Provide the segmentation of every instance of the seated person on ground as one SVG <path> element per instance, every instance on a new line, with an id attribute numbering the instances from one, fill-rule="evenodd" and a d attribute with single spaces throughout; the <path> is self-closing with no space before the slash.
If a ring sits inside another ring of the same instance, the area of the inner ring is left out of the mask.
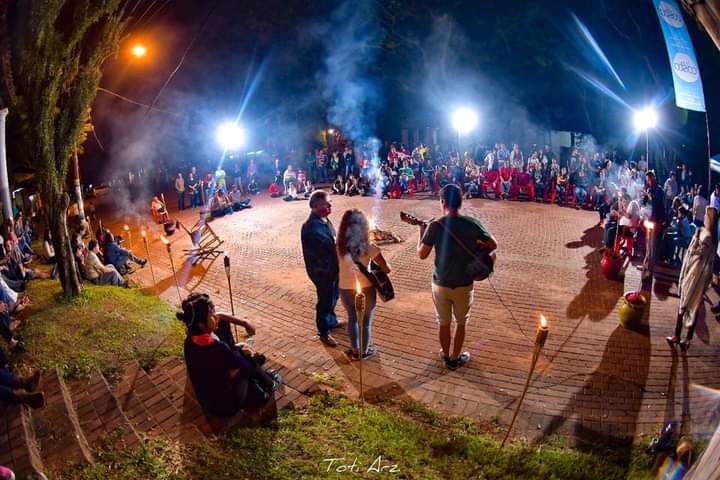
<path id="1" fill-rule="evenodd" d="M 335 194 L 343 195 L 345 191 L 345 185 L 341 175 L 338 175 L 337 179 L 334 182 L 332 186 L 332 193 Z"/>
<path id="2" fill-rule="evenodd" d="M 88 253 L 82 265 L 84 269 L 85 278 L 92 283 L 96 285 L 113 285 L 127 288 L 129 285 L 127 280 L 123 278 L 113 264 L 103 265 L 98 255 L 100 250 L 96 240 L 90 240 L 88 248 Z"/>
<path id="3" fill-rule="evenodd" d="M 234 184 L 229 195 L 233 210 L 237 211 L 245 208 L 249 208 L 250 200 L 249 198 L 245 198 L 240 189 Z"/>
<path id="4" fill-rule="evenodd" d="M 312 183 L 311 178 L 310 180 L 309 178 L 305 180 L 304 187 L 304 194 L 305 198 L 309 198 L 314 190 L 315 192 L 315 187 Z"/>
<path id="5" fill-rule="evenodd" d="M 230 324 L 242 326 L 251 337 L 256 331 L 250 323 L 225 314 L 216 313 L 213 303 L 206 294 L 193 293 L 182 302 L 182 312 L 178 312 L 177 316 L 187 327 L 187 335 L 184 346 L 185 362 L 190 379 L 199 402 L 208 413 L 218 416 L 233 416 L 241 409 L 261 405 L 271 397 L 274 390 L 278 388 L 282 380 L 276 372 L 266 371 L 262 368 L 264 356 L 256 354 L 246 345 L 235 345 L 230 328 Z"/>
<path id="6" fill-rule="evenodd" d="M 45 398 L 43 392 L 36 392 L 40 379 L 40 370 L 26 377 L 19 377 L 13 374 L 7 367 L 7 359 L 0 351 L 0 363 L 4 363 L 0 368 L 0 401 L 7 404 L 17 404 L 26 405 L 31 408 L 36 409 L 41 408 L 45 406 Z"/>
<path id="7" fill-rule="evenodd" d="M 210 204 L 211 217 L 221 217 L 227 214 L 232 213 L 233 209 L 231 201 L 222 189 L 218 189 L 212 197 Z"/>
<path id="8" fill-rule="evenodd" d="M 165 204 L 162 201 L 156 194 L 151 201 L 151 209 L 157 219 L 158 223 L 164 223 L 170 220 L 169 218 Z"/>
<path id="9" fill-rule="evenodd" d="M 345 195 L 348 196 L 352 196 L 360 194 L 357 181 L 354 175 L 349 175 L 345 190 Z"/>
<path id="10" fill-rule="evenodd" d="M 46 263 L 53 265 L 51 272 L 51 278 L 56 278 L 57 274 L 57 260 L 52 242 L 52 237 L 50 229 L 46 228 L 44 233 L 43 248 L 43 253 Z"/>
<path id="11" fill-rule="evenodd" d="M 120 246 L 121 240 L 117 242 L 112 233 L 107 232 L 105 236 L 105 243 L 103 247 L 103 254 L 105 263 L 113 265 L 118 272 L 122 274 L 127 273 L 130 269 L 128 262 L 132 261 L 142 267 L 144 267 L 147 261 L 137 257 L 130 251 Z"/>
<path id="12" fill-rule="evenodd" d="M 297 188 L 295 184 L 295 182 L 290 182 L 292 183 L 289 183 L 286 189 L 286 195 L 283 199 L 283 200 L 288 201 L 292 201 L 298 199 L 298 195 Z"/>

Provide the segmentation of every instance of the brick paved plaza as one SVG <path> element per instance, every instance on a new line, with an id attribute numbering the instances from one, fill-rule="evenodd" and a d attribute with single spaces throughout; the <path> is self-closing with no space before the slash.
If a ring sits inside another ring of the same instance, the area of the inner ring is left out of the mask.
<path id="1" fill-rule="evenodd" d="M 432 257 L 422 262 L 416 256 L 417 228 L 400 222 L 398 212 L 403 209 L 424 218 L 439 215 L 439 202 L 431 198 L 381 201 L 369 198 L 333 197 L 333 222 L 337 225 L 344 210 L 353 207 L 375 214 L 376 224 L 405 238 L 403 243 L 382 247 L 392 269 L 397 299 L 378 306 L 373 338 L 381 354 L 363 364 L 368 400 L 409 396 L 444 411 L 508 424 L 527 374 L 535 331 L 541 312 L 549 319 L 550 335 L 513 435 L 534 438 L 555 432 L 574 438 L 654 434 L 664 420 L 684 418 L 694 433 L 707 431 L 710 416 L 708 395 L 691 384 L 720 388 L 720 326 L 711 314 L 701 315 L 694 342 L 687 355 L 673 355 L 663 338 L 672 332 L 677 304 L 676 271 L 662 270 L 652 289 L 648 335 L 627 330 L 618 325 L 618 310 L 622 293 L 640 287 L 639 271 L 628 267 L 624 283 L 605 280 L 599 270 L 601 234 L 596 213 L 540 204 L 479 200 L 465 201 L 464 212 L 482 219 L 500 243 L 497 268 L 491 282 L 478 283 L 466 343 L 473 359 L 467 367 L 451 372 L 441 365 L 430 289 Z M 358 395 L 358 363 L 350 364 L 342 352 L 350 344 L 346 332 L 334 332 L 340 348 L 327 348 L 316 339 L 314 323 L 315 292 L 304 271 L 299 231 L 309 211 L 305 201 L 289 203 L 262 195 L 253 199 L 253 208 L 211 222 L 211 226 L 225 242 L 224 247 L 230 258 L 236 310 L 259 327 L 256 346 L 280 363 L 311 373 L 324 373 L 338 381 L 349 395 Z M 192 291 L 209 292 L 221 309 L 231 310 L 222 258 L 192 267 L 182 258 L 182 249 L 190 246 L 189 238 L 182 230 L 170 238 L 183 296 Z M 157 281 L 153 289 L 171 304 L 179 303 L 167 255 L 156 233 L 149 247 Z M 153 284 L 149 266 L 134 274 L 134 279 L 149 288 Z M 185 210 L 176 217 L 189 226 L 198 219 L 198 210 Z M 139 228 L 133 224 L 134 250 L 141 255 Z M 343 307 L 338 305 L 339 318 L 346 319 Z M 716 292 L 710 292 L 711 301 L 717 301 Z"/>

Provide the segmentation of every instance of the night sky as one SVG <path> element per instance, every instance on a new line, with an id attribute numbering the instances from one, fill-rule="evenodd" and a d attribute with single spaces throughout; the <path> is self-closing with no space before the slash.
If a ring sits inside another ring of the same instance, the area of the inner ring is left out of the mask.
<path id="1" fill-rule="evenodd" d="M 142 103 L 151 103 L 196 33 L 200 32 L 184 63 L 163 92 L 153 113 L 100 92 L 92 112 L 103 151 L 91 139 L 82 167 L 91 172 L 150 160 L 181 164 L 219 156 L 212 133 L 220 120 L 238 116 L 251 134 L 248 149 L 264 148 L 267 138 L 282 138 L 306 147 L 321 128 L 334 124 L 359 136 L 399 139 L 401 128 L 447 128 L 449 112 L 458 105 L 471 104 L 480 111 L 482 122 L 475 139 L 484 143 L 525 141 L 530 131 L 565 130 L 590 133 L 600 142 L 631 150 L 635 143 L 629 110 L 653 101 L 661 111 L 661 126 L 654 136 L 656 148 L 676 151 L 697 169 L 705 168 L 705 115 L 675 108 L 671 73 L 660 26 L 650 0 L 628 2 L 619 0 L 531 2 L 527 1 L 361 1 L 347 2 L 283 0 L 245 1 L 214 1 L 158 0 L 143 20 L 134 22 L 117 58 L 108 62 L 101 86 Z M 718 138 L 720 107 L 720 53 L 691 17 L 686 17 L 701 68 L 713 138 Z M 127 53 L 136 40 L 147 44 L 148 56 L 138 61 Z M 585 26 L 607 58 L 607 64 L 582 35 L 579 25 Z M 154 2 L 143 1 L 137 11 Z M 715 154 L 720 141 L 713 140 Z"/>

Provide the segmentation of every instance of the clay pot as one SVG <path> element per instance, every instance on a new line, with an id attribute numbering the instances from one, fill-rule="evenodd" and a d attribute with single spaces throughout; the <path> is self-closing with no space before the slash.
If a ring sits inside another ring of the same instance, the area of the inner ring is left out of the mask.
<path id="1" fill-rule="evenodd" d="M 603 256 L 600 262 L 601 271 L 606 278 L 610 280 L 615 280 L 619 278 L 620 273 L 622 269 L 624 257 L 618 256 L 611 253 L 606 252 Z"/>
<path id="2" fill-rule="evenodd" d="M 647 299 L 642 293 L 633 291 L 624 294 L 622 304 L 619 309 L 619 320 L 622 327 L 630 329 L 636 329 L 641 326 L 643 317 L 647 306 Z"/>

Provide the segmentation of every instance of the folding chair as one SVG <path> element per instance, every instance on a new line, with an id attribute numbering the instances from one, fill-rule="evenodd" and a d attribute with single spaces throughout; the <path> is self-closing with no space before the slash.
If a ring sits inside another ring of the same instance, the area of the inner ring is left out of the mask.
<path id="1" fill-rule="evenodd" d="M 216 258 L 225 252 L 219 248 L 224 242 L 217 235 L 210 226 L 201 219 L 193 226 L 192 230 L 188 230 L 182 223 L 179 223 L 190 237 L 192 245 L 191 249 L 183 249 L 183 253 L 191 262 L 193 266 L 200 262 L 209 258 Z"/>

